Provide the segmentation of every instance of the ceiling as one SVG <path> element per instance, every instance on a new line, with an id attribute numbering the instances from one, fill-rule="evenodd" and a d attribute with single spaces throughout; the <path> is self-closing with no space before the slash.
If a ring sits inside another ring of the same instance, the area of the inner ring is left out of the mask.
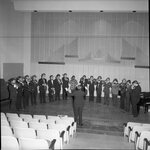
<path id="1" fill-rule="evenodd" d="M 44 12 L 65 12 L 70 10 L 74 12 L 98 12 L 102 10 L 105 12 L 130 12 L 134 11 L 141 12 L 148 12 L 148 0 L 11 0 L 13 1 L 15 10 L 20 11 L 27 11 L 31 12 L 37 10 L 35 11 Z"/>

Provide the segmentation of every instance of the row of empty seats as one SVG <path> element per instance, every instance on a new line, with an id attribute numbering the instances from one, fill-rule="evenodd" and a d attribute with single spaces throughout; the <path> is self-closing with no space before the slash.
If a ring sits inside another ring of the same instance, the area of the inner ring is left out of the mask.
<path id="1" fill-rule="evenodd" d="M 150 150 L 150 124 L 145 123 L 129 122 L 126 124 L 124 124 L 124 137 L 127 137 L 128 138 L 128 142 L 133 142 L 135 146 L 135 149 L 138 150 Z"/>
<path id="2" fill-rule="evenodd" d="M 64 116 L 53 116 L 37 115 L 23 114 L 9 113 L 3 114 L 5 113 L 1 113 L 1 127 L 2 145 L 2 149 L 6 149 L 11 146 L 11 150 L 13 146 L 9 145 L 7 141 L 9 141 L 8 139 L 15 141 L 17 140 L 17 143 L 19 143 L 18 147 L 22 149 L 27 148 L 25 149 L 29 149 L 29 148 L 24 146 L 24 142 L 27 142 L 26 146 L 32 146 L 29 144 L 31 139 L 31 141 L 41 140 L 44 141 L 45 139 L 47 144 L 48 142 L 48 146 L 55 149 L 62 149 L 64 143 L 68 143 L 70 138 L 73 137 L 76 132 L 76 123 L 72 117 Z M 34 147 L 31 147 L 30 149 L 34 149 Z"/>

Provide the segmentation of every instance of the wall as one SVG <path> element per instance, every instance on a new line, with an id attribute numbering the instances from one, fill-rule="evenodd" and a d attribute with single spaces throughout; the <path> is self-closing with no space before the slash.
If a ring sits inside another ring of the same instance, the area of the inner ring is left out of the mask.
<path id="1" fill-rule="evenodd" d="M 136 79 L 140 81 L 143 91 L 149 91 L 149 85 L 149 69 L 145 69 L 141 67 L 149 67 L 149 38 L 148 17 L 148 13 L 79 13 L 32 13 L 32 22 L 31 45 L 31 67 L 32 69 L 31 74 L 35 73 L 39 75 L 44 71 L 47 75 L 47 79 L 50 74 L 56 75 L 58 73 L 62 74 L 65 72 L 67 72 L 69 76 L 75 74 L 78 79 L 85 73 L 88 77 L 93 74 L 95 78 L 100 74 L 104 79 L 109 76 L 113 81 L 113 78 L 118 78 L 120 82 L 124 78 L 133 80 Z M 38 64 L 39 61 L 46 62 L 61 63 L 65 62 L 65 65 Z M 142 68 L 135 68 L 135 66 L 139 66 Z"/>
<path id="2" fill-rule="evenodd" d="M 26 13 L 14 11 L 13 4 L 10 0 L 0 0 L 0 61 L 1 65 L 0 70 L 0 76 L 2 79 L 3 75 L 3 63 L 23 63 L 24 65 L 24 74 L 30 74 L 30 56 L 31 50 L 30 45 L 31 47 L 30 40 L 31 42 L 30 37 L 31 30 L 30 32 L 31 24 L 31 17 L 30 13 Z"/>

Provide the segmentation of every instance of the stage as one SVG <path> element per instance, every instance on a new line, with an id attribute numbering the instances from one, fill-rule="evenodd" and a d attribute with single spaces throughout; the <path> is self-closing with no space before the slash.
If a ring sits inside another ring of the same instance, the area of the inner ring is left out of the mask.
<path id="1" fill-rule="evenodd" d="M 131 112 L 128 113 L 123 110 L 122 111 L 119 107 L 119 99 L 118 102 L 118 106 L 116 107 L 112 106 L 111 99 L 110 100 L 110 105 L 108 106 L 104 105 L 103 102 L 103 97 L 102 99 L 102 103 L 90 102 L 89 103 L 88 96 L 85 101 L 83 112 L 83 127 L 78 128 L 76 132 L 92 133 L 99 134 L 107 134 L 111 135 L 122 136 L 123 134 L 123 123 L 125 123 L 131 121 L 139 122 L 148 123 L 150 122 L 150 113 L 148 113 L 144 114 L 144 109 L 142 108 L 140 109 L 140 113 L 138 117 L 134 118 L 131 113 Z M 9 109 L 8 104 L 9 103 L 5 103 L 1 104 L 1 111 L 3 112 L 7 112 L 28 113 L 32 114 L 59 115 L 64 115 L 73 116 L 72 102 L 70 97 L 68 100 L 65 100 L 57 101 L 49 103 L 48 100 L 48 96 L 47 98 L 47 102 L 44 104 L 40 104 L 38 98 L 38 102 L 36 106 L 30 106 L 24 110 L 22 110 L 18 112 L 14 109 L 16 108 Z"/>

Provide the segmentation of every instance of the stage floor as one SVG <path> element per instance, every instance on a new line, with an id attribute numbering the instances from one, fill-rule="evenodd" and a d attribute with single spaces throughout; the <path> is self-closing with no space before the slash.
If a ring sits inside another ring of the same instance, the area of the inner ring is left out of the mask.
<path id="1" fill-rule="evenodd" d="M 93 133 L 105 134 L 114 135 L 123 135 L 123 123 L 125 123 L 131 121 L 137 122 L 150 123 L 150 113 L 148 113 L 144 114 L 144 112 L 143 108 L 140 109 L 140 113 L 138 117 L 134 118 L 131 113 L 131 112 L 128 113 L 123 110 L 122 111 L 119 107 L 119 99 L 118 102 L 118 106 L 116 107 L 112 106 L 112 105 L 111 101 L 109 106 L 104 105 L 102 99 L 102 103 L 90 102 L 89 103 L 88 96 L 85 101 L 85 103 L 83 111 L 83 127 L 77 129 L 78 132 Z M 22 110 L 18 112 L 14 109 L 16 108 L 9 109 L 8 104 L 9 103 L 1 104 L 1 111 L 4 112 L 10 112 L 25 113 L 36 114 L 55 115 L 65 115 L 72 116 L 73 118 L 73 113 L 71 97 L 67 100 L 63 100 L 49 103 L 48 101 L 44 104 L 40 104 L 38 99 L 38 103 L 35 107 L 30 105 L 26 110 Z"/>

